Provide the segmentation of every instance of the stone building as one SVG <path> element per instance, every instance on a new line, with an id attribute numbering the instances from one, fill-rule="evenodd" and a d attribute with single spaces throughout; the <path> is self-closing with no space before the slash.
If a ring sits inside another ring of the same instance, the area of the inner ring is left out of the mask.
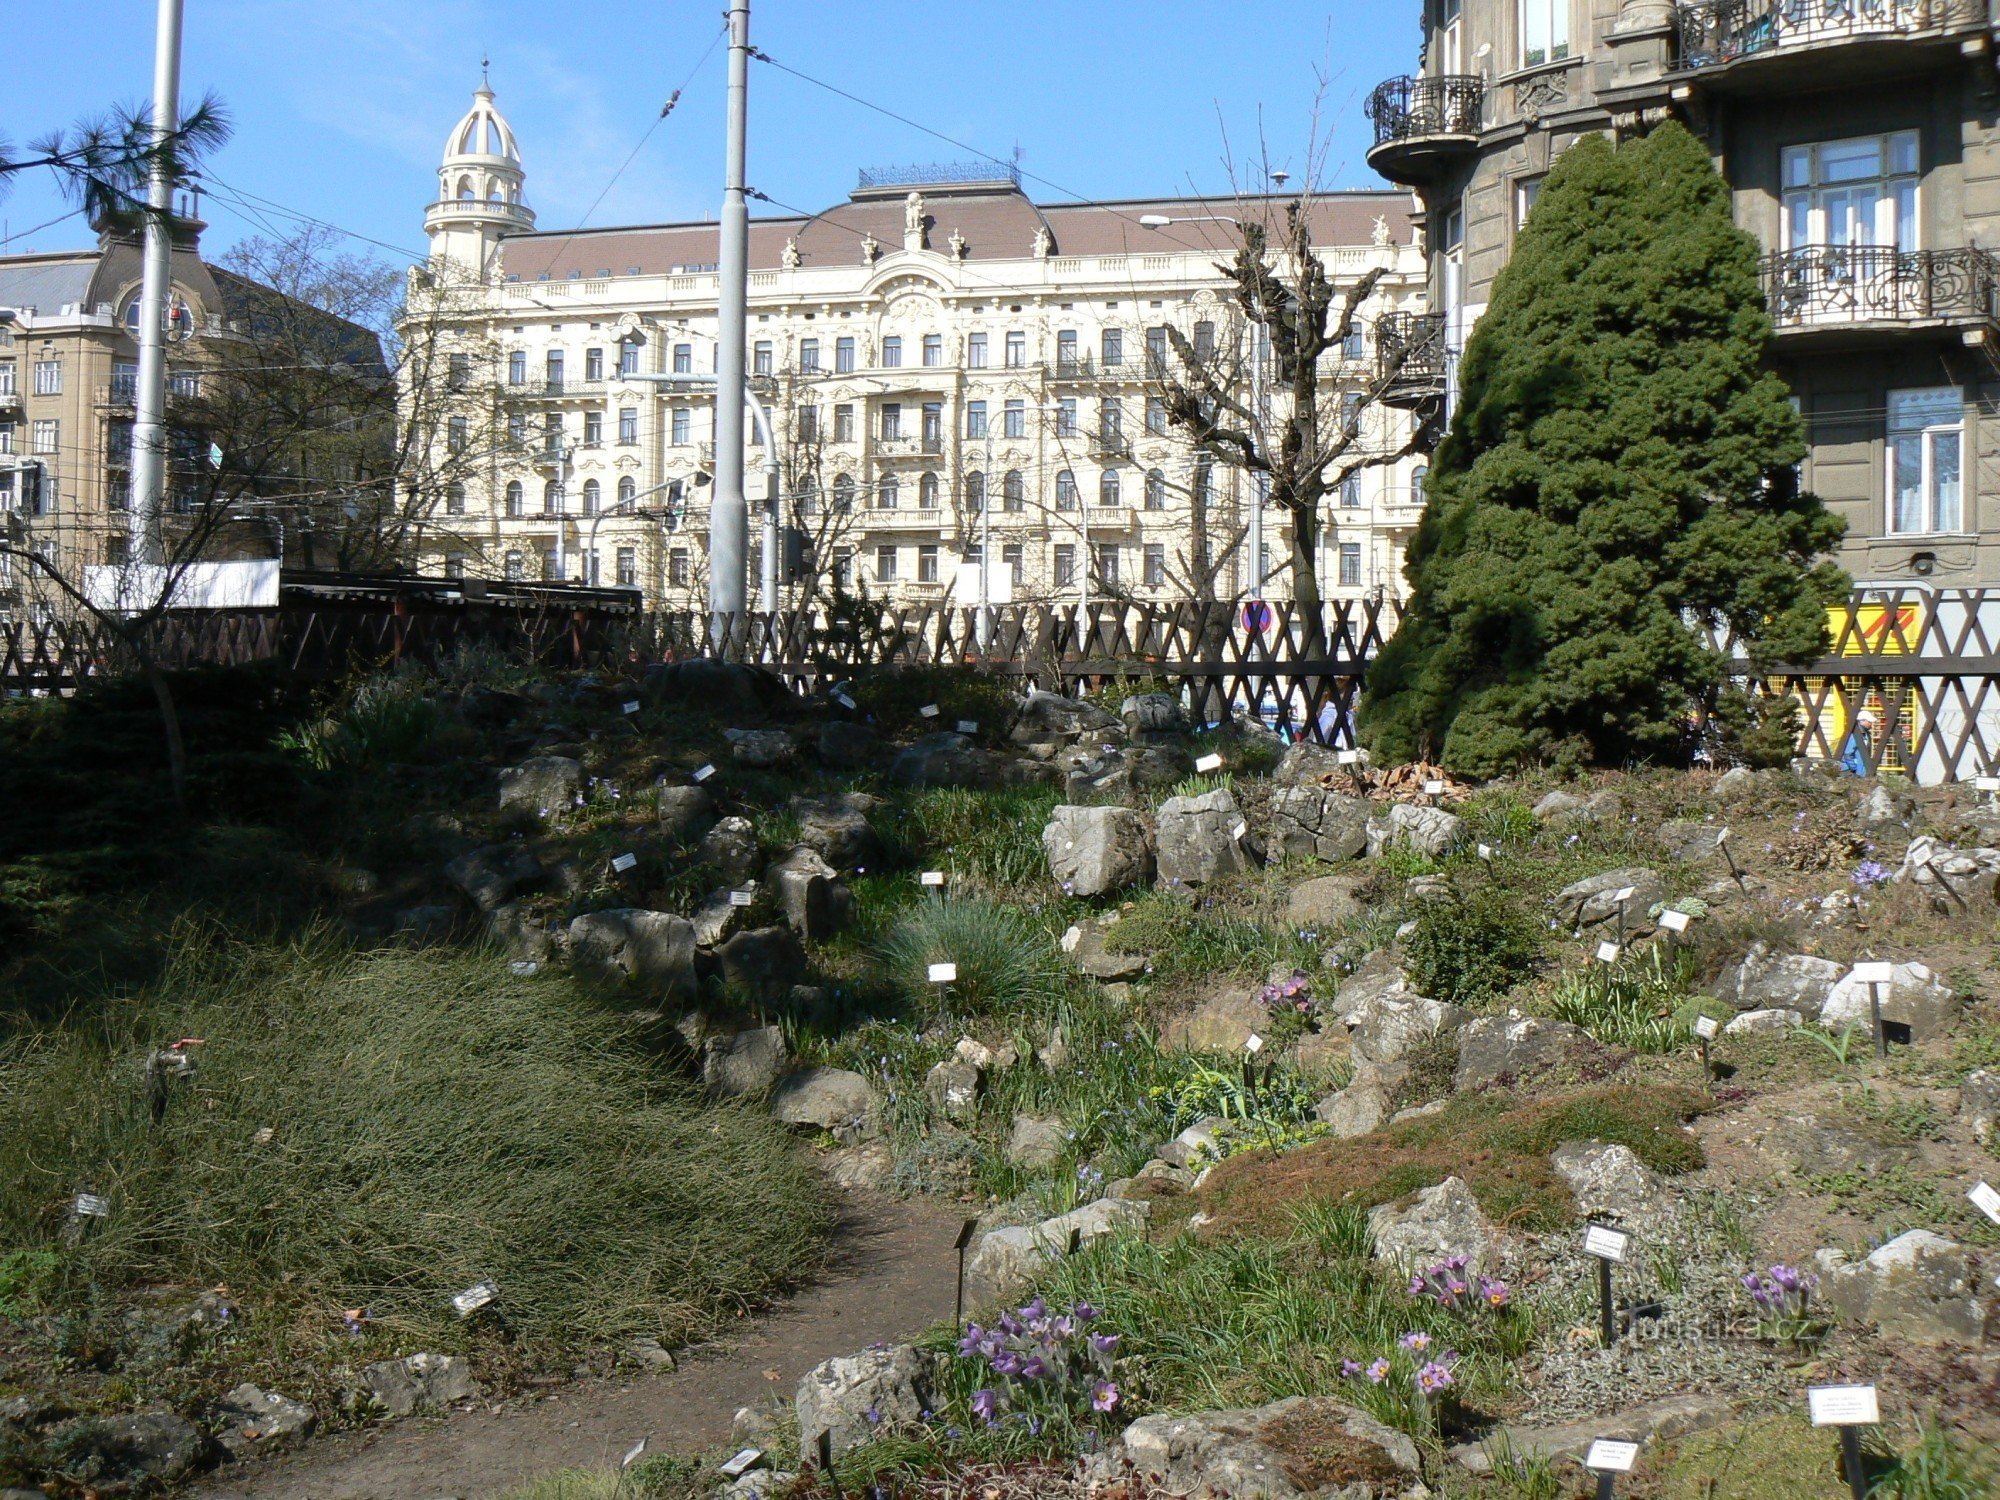
<path id="1" fill-rule="evenodd" d="M 978 553 L 990 532 L 997 599 L 1186 598 L 1197 507 L 1218 555 L 1242 535 L 1250 490 L 1234 470 L 1197 463 L 1183 439 L 1168 431 L 1152 373 L 1172 324 L 1198 343 L 1249 347 L 1217 264 L 1234 254 L 1237 217 L 1281 218 L 1286 200 L 1273 196 L 1036 205 L 1007 168 L 984 165 L 865 174 L 851 197 L 824 210 L 751 221 L 748 370 L 774 430 L 768 451 L 752 423 L 746 486 L 753 499 L 751 597 L 759 579 L 759 508 L 774 468 L 790 570 L 902 602 L 977 603 Z M 633 585 L 671 609 L 703 603 L 714 416 L 710 391 L 643 377 L 712 375 L 715 368 L 718 232 L 715 221 L 587 230 L 539 229 L 525 199 L 521 149 L 485 86 L 447 139 L 437 198 L 425 215 L 434 259 L 415 281 L 448 302 L 470 345 L 493 361 L 494 438 L 484 482 L 470 482 L 423 537 L 427 570 Z M 1400 590 L 1402 547 L 1420 509 L 1421 459 L 1368 470 L 1329 512 L 1317 546 L 1328 595 L 1351 598 Z M 1424 269 L 1403 192 L 1322 195 L 1310 204 L 1315 251 L 1343 284 L 1383 268 L 1368 318 L 1420 310 Z M 1286 597 L 1290 534 L 1275 511 L 1267 520 L 1268 596 Z M 1328 373 L 1329 388 L 1358 389 L 1373 368 L 1373 343 L 1362 337 Z M 1380 408 L 1369 441 L 1403 448 L 1408 412 Z M 1210 582 L 1222 598 L 1247 593 L 1247 558 L 1233 555 Z"/>
<path id="2" fill-rule="evenodd" d="M 1986 585 L 2000 580 L 2000 425 L 1992 418 L 2000 388 L 2000 263 L 1986 243 L 2000 235 L 2000 74 L 1995 74 L 1995 14 L 1986 0 L 1424 0 L 1421 72 L 1384 83 L 1370 98 L 1376 170 L 1415 189 L 1421 199 L 1433 310 L 1407 333 L 1435 355 L 1424 383 L 1413 360 L 1411 400 L 1438 399 L 1553 159 L 1584 133 L 1630 133 L 1676 117 L 1705 139 L 1732 188 L 1738 223 L 1762 242 L 1765 293 L 1776 327 L 1773 362 L 1794 387 L 1812 448 L 1803 478 L 1850 526 L 1842 560 L 1860 584 Z"/>

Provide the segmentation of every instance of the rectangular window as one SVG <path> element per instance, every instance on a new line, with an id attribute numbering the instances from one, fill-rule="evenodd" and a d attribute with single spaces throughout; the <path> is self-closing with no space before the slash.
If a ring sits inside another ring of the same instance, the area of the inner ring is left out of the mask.
<path id="1" fill-rule="evenodd" d="M 1146 431 L 1155 434 L 1165 434 L 1167 430 L 1167 420 L 1164 401 L 1162 397 L 1148 396 L 1146 400 L 1145 421 Z"/>
<path id="2" fill-rule="evenodd" d="M 819 344 L 817 339 L 808 338 L 801 340 L 799 347 L 799 366 L 802 373 L 819 373 Z"/>
<path id="3" fill-rule="evenodd" d="M 835 354 L 835 373 L 847 373 L 854 371 L 856 354 L 855 341 L 851 335 L 837 338 Z"/>
<path id="4" fill-rule="evenodd" d="M 1023 368 L 1026 363 L 1026 337 L 1024 331 L 1008 331 L 1005 337 L 1005 365 L 1009 368 Z"/>
<path id="5" fill-rule="evenodd" d="M 1150 375 L 1158 376 L 1164 373 L 1167 366 L 1170 347 L 1167 329 L 1163 326 L 1154 326 L 1147 329 L 1147 357 Z"/>
<path id="6" fill-rule="evenodd" d="M 565 355 L 561 349 L 547 352 L 545 363 L 545 377 L 547 389 L 551 391 L 561 391 L 564 385 Z"/>
<path id="7" fill-rule="evenodd" d="M 523 413 L 511 413 L 507 418 L 507 433 L 510 444 L 516 448 L 524 447 L 526 443 L 526 419 Z"/>
<path id="8" fill-rule="evenodd" d="M 463 485 L 453 484 L 447 487 L 445 495 L 445 511 L 448 516 L 464 516 L 466 507 L 466 493 Z"/>
<path id="9" fill-rule="evenodd" d="M 1517 180 L 1515 187 L 1515 221 L 1517 229 L 1525 224 L 1539 196 L 1544 179 L 1540 177 Z"/>
<path id="10" fill-rule="evenodd" d="M 692 353 L 692 345 L 685 343 L 677 343 L 673 350 L 673 374 L 693 374 Z"/>
<path id="11" fill-rule="evenodd" d="M 1361 582 L 1361 545 L 1357 542 L 1341 542 L 1338 548 L 1338 583 L 1345 587 L 1358 587 Z"/>
<path id="12" fill-rule="evenodd" d="M 1005 404 L 1003 415 L 1003 436 L 1012 439 L 1024 438 L 1026 434 L 1025 409 L 1025 401 L 1021 399 L 1008 399 Z"/>
<path id="13" fill-rule="evenodd" d="M 31 425 L 31 451 L 38 455 L 52 455 L 57 453 L 59 446 L 59 421 L 51 419 L 36 419 Z"/>
<path id="14" fill-rule="evenodd" d="M 883 338 L 881 352 L 881 365 L 885 368 L 900 368 L 902 363 L 902 341 L 900 336 L 891 335 Z"/>
<path id="15" fill-rule="evenodd" d="M 677 547 L 670 550 L 668 562 L 668 570 L 669 582 L 672 587 L 684 589 L 690 586 L 691 578 L 691 561 L 689 549 Z"/>
<path id="16" fill-rule="evenodd" d="M 1071 544 L 1057 544 L 1053 550 L 1053 564 L 1054 582 L 1057 587 L 1073 586 L 1075 579 L 1075 547 Z"/>
<path id="17" fill-rule="evenodd" d="M 1564 59 L 1570 55 L 1569 28 L 1570 0 L 1520 0 L 1521 66 L 1531 67 Z"/>
<path id="18" fill-rule="evenodd" d="M 623 445 L 633 445 L 639 441 L 638 422 L 638 408 L 625 407 L 619 410 L 618 442 Z"/>
<path id="19" fill-rule="evenodd" d="M 563 436 L 563 415 L 559 413 L 547 413 L 544 417 L 543 446 L 545 452 L 554 453 L 561 451 Z"/>
<path id="20" fill-rule="evenodd" d="M 1202 320 L 1195 323 L 1193 332 L 1192 347 L 1195 358 L 1199 363 L 1206 364 L 1214 359 L 1216 347 L 1215 325 L 1212 321 Z"/>
<path id="21" fill-rule="evenodd" d="M 1064 397 L 1057 402 L 1056 425 L 1056 436 L 1060 438 L 1073 438 L 1077 436 L 1077 402 L 1075 398 Z"/>
<path id="22" fill-rule="evenodd" d="M 897 581 L 897 549 L 893 546 L 878 546 L 876 550 L 875 573 L 878 582 L 890 583 Z"/>
<path id="23" fill-rule="evenodd" d="M 1119 557 L 1120 549 L 1115 543 L 1101 543 L 1096 548 L 1095 564 L 1098 580 L 1107 587 L 1115 587 L 1120 581 Z"/>
<path id="24" fill-rule="evenodd" d="M 937 402 L 925 402 L 921 410 L 921 434 L 924 452 L 933 454 L 942 452 L 943 437 L 942 404 Z"/>
<path id="25" fill-rule="evenodd" d="M 691 439 L 691 414 L 688 408 L 675 408 L 672 413 L 671 422 L 671 441 L 674 446 L 687 446 Z"/>
<path id="26" fill-rule="evenodd" d="M 619 546 L 616 551 L 616 584 L 621 587 L 635 587 L 637 583 L 637 557 L 636 548 L 632 546 Z"/>
<path id="27" fill-rule="evenodd" d="M 1338 506 L 1344 509 L 1358 509 L 1361 504 L 1360 479 L 1358 475 L 1350 474 L 1340 481 L 1338 488 Z"/>
<path id="28" fill-rule="evenodd" d="M 34 367 L 35 395 L 42 396 L 61 394 L 63 388 L 61 360 L 37 360 Z"/>
<path id="29" fill-rule="evenodd" d="M 967 350 L 967 367 L 975 369 L 985 369 L 988 364 L 988 335 L 984 332 L 975 332 L 968 335 Z"/>
<path id="30" fill-rule="evenodd" d="M 1060 330 L 1057 335 L 1057 366 L 1059 372 L 1075 372 L 1081 363 L 1078 348 L 1078 333 L 1074 330 Z"/>
<path id="31" fill-rule="evenodd" d="M 925 367 L 937 367 L 943 365 L 943 340 L 940 334 L 928 334 L 923 337 L 922 350 L 922 362 Z"/>
<path id="32" fill-rule="evenodd" d="M 444 565 L 445 576 L 450 579 L 463 579 L 466 575 L 466 553 L 458 551 L 446 553 Z"/>
<path id="33" fill-rule="evenodd" d="M 1956 387 L 1890 391 L 1888 398 L 1889 531 L 1893 534 L 1954 533 L 1964 530 L 1962 466 L 1963 424 L 1963 396 Z"/>
<path id="34" fill-rule="evenodd" d="M 527 355 L 525 351 L 511 351 L 508 358 L 508 376 L 509 384 L 516 387 L 525 385 L 527 380 Z"/>
<path id="35" fill-rule="evenodd" d="M 1024 581 L 1024 556 L 1022 544 L 1004 544 L 1002 551 L 1002 562 L 1016 588 L 1020 587 Z"/>
<path id="36" fill-rule="evenodd" d="M 14 396 L 16 392 L 16 367 L 13 361 L 0 362 L 0 396 Z"/>
<path id="37" fill-rule="evenodd" d="M 752 373 L 759 375 L 771 375 L 774 371 L 774 351 L 772 341 L 760 340 L 755 343 L 753 350 L 753 358 Z"/>
<path id="38" fill-rule="evenodd" d="M 923 544 L 918 547 L 918 568 L 917 581 L 921 583 L 935 583 L 939 581 L 939 548 L 937 544 Z"/>
<path id="39" fill-rule="evenodd" d="M 1144 547 L 1144 582 L 1147 587 L 1156 588 L 1164 587 L 1166 580 L 1166 562 L 1164 545 L 1149 543 Z"/>
<path id="40" fill-rule="evenodd" d="M 619 374 L 626 376 L 638 373 L 639 357 L 639 345 L 631 341 L 625 341 L 620 343 L 619 358 Z"/>
<path id="41" fill-rule="evenodd" d="M 585 412 L 583 440 L 587 445 L 597 445 L 602 443 L 603 421 L 603 413 L 596 411 Z"/>
<path id="42" fill-rule="evenodd" d="M 448 419 L 448 451 L 454 455 L 464 453 L 468 445 L 468 422 L 466 418 L 456 416 Z"/>
<path id="43" fill-rule="evenodd" d="M 1117 328 L 1105 328 L 1101 334 L 1101 356 L 1102 364 L 1107 367 L 1121 366 L 1123 361 L 1123 339 L 1122 330 Z"/>
<path id="44" fill-rule="evenodd" d="M 852 588 L 853 576 L 853 548 L 840 548 L 835 551 L 832 572 L 834 585 L 842 590 Z"/>
<path id="45" fill-rule="evenodd" d="M 14 454 L 15 424 L 11 421 L 0 421 L 0 454 L 9 455 Z"/>
<path id="46" fill-rule="evenodd" d="M 504 575 L 507 581 L 522 581 L 525 577 L 525 560 L 523 554 L 518 551 L 510 551 L 505 555 L 504 566 Z"/>
<path id="47" fill-rule="evenodd" d="M 470 356 L 463 353 L 454 353 L 449 356 L 448 366 L 447 389 L 455 393 L 464 391 L 470 379 Z"/>
<path id="48" fill-rule="evenodd" d="M 1785 250 L 1824 246 L 1846 248 L 1873 247 L 1912 252 L 1921 246 L 1918 211 L 1919 137 L 1915 130 L 1786 148 L 1781 161 Z M 1835 274 L 1854 274 L 1852 270 L 1836 265 Z"/>
<path id="49" fill-rule="evenodd" d="M 838 443 L 853 442 L 855 435 L 855 410 L 853 405 L 848 403 L 836 404 L 834 411 L 834 441 Z"/>
<path id="50" fill-rule="evenodd" d="M 799 440 L 805 443 L 816 443 L 819 439 L 820 421 L 819 423 L 820 410 L 818 404 L 803 404 L 797 408 L 796 423 Z"/>
<path id="51" fill-rule="evenodd" d="M 604 350 L 600 347 L 591 347 L 586 350 L 586 358 L 585 377 L 588 382 L 601 382 L 604 378 L 605 369 Z"/>
<path id="52" fill-rule="evenodd" d="M 880 437 L 886 441 L 895 441 L 902 437 L 901 420 L 902 408 L 900 403 L 885 403 L 881 409 L 881 420 Z"/>
<path id="53" fill-rule="evenodd" d="M 987 406 L 985 400 L 967 402 L 966 436 L 970 439 L 984 439 L 988 434 Z"/>
<path id="54" fill-rule="evenodd" d="M 1116 447 L 1123 439 L 1123 409 L 1122 400 L 1115 398 L 1105 398 L 1100 401 L 1099 414 L 1100 418 L 1099 433 L 1100 442 L 1107 447 Z"/>

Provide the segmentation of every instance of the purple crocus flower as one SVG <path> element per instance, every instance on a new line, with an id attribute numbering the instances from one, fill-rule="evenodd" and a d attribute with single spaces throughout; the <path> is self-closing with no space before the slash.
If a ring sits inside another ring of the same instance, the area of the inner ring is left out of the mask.
<path id="1" fill-rule="evenodd" d="M 996 1424 L 998 1405 L 998 1398 L 996 1392 L 988 1387 L 977 1391 L 972 1398 L 971 1405 L 974 1414 L 990 1426 Z"/>
<path id="2" fill-rule="evenodd" d="M 1110 1381 L 1099 1381 L 1093 1386 L 1092 1401 L 1092 1409 L 1101 1413 L 1109 1413 L 1115 1409 L 1120 1399 L 1120 1393 L 1115 1383 Z"/>
<path id="3" fill-rule="evenodd" d="M 1122 1334 L 1091 1334 L 1090 1339 L 1092 1350 L 1101 1355 L 1111 1355 L 1116 1351 L 1122 1340 Z"/>

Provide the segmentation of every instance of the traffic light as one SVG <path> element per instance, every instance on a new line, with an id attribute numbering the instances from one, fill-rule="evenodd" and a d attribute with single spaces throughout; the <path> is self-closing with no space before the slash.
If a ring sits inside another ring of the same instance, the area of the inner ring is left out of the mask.
<path id="1" fill-rule="evenodd" d="M 806 577 L 811 567 L 813 548 L 812 540 L 806 531 L 796 526 L 784 528 L 782 539 L 781 564 L 783 582 L 796 583 Z"/>

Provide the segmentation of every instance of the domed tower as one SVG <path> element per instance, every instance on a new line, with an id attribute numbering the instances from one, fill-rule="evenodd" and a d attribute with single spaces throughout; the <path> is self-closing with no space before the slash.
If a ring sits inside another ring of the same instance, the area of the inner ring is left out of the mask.
<path id="1" fill-rule="evenodd" d="M 495 98 L 482 68 L 482 81 L 470 110 L 459 121 L 444 146 L 438 198 L 425 213 L 433 260 L 452 260 L 483 280 L 491 273 L 499 240 L 506 233 L 532 230 L 536 218 L 523 200 L 524 174 L 515 135 L 495 104 Z"/>

